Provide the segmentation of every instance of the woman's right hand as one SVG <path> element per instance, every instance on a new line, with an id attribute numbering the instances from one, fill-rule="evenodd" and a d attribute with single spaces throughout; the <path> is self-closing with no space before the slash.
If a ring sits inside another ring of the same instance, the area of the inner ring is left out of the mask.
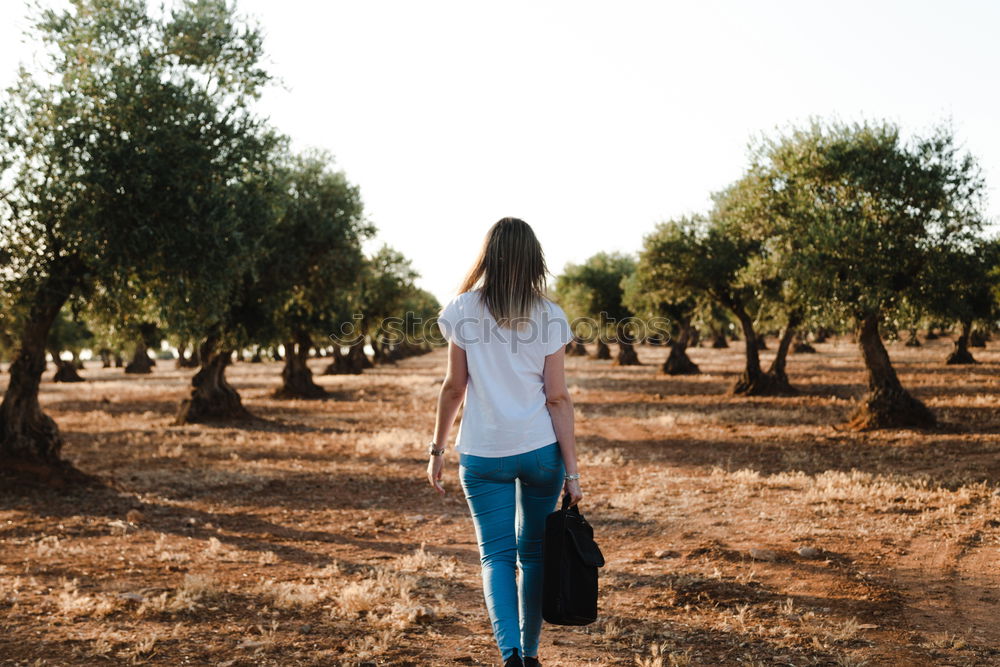
<path id="1" fill-rule="evenodd" d="M 573 480 L 566 480 L 564 486 L 564 495 L 570 495 L 570 506 L 576 505 L 581 500 L 583 495 L 578 478 Z"/>

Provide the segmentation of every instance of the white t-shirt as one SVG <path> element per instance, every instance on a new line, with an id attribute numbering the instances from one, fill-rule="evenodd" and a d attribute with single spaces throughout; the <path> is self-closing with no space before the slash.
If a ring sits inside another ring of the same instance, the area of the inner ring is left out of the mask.
<path id="1" fill-rule="evenodd" d="M 480 298 L 478 289 L 457 295 L 440 312 L 438 324 L 446 339 L 464 349 L 467 357 L 468 375 L 464 409 L 456 441 L 456 451 L 477 456 L 496 457 L 517 455 L 557 441 L 545 401 L 543 370 L 545 357 L 557 351 L 573 338 L 563 309 L 549 299 L 540 299 L 521 330 L 500 327 Z"/>

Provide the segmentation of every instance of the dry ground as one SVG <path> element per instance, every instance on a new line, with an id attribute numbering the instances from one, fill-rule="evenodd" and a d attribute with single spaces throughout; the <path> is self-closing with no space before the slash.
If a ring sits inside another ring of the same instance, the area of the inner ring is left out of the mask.
<path id="1" fill-rule="evenodd" d="M 43 403 L 66 435 L 65 457 L 108 482 L 108 488 L 68 491 L 7 486 L 0 491 L 0 665 L 490 665 L 497 659 L 482 601 L 474 536 L 450 451 L 445 500 L 434 495 L 424 477 L 424 452 L 446 355 L 441 351 L 355 376 L 318 378 L 335 396 L 323 401 L 272 400 L 280 365 L 237 363 L 228 372 L 250 409 L 268 420 L 253 425 L 173 426 L 171 420 L 191 374 L 162 361 L 150 377 L 88 366 L 86 384 L 43 384 Z M 942 340 L 918 349 L 890 346 L 903 380 L 944 422 L 938 430 L 855 433 L 839 429 L 864 391 L 856 348 L 842 340 L 818 346 L 819 355 L 792 355 L 788 374 L 804 394 L 791 398 L 745 399 L 725 395 L 741 364 L 741 349 L 691 351 L 704 375 L 669 379 L 657 371 L 664 349 L 640 347 L 641 367 L 620 368 L 586 358 L 568 361 L 586 497 L 582 505 L 605 552 L 600 621 L 586 628 L 545 627 L 541 654 L 545 665 L 1000 665 L 1000 490 L 1000 352 L 979 349 L 977 367 L 947 367 L 941 362 L 951 344 Z"/>

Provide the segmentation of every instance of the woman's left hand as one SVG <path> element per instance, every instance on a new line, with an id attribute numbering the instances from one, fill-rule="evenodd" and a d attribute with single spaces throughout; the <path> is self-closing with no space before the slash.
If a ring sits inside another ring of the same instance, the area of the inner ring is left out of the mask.
<path id="1" fill-rule="evenodd" d="M 443 496 L 446 492 L 441 482 L 442 478 L 443 460 L 443 455 L 434 456 L 432 454 L 428 463 L 427 470 L 428 477 L 431 484 L 439 494 Z"/>

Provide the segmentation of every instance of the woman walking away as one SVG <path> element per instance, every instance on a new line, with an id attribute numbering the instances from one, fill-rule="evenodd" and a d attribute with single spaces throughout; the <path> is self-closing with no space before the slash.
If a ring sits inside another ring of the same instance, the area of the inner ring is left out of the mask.
<path id="1" fill-rule="evenodd" d="M 563 489 L 574 505 L 582 499 L 575 447 L 573 408 L 564 378 L 564 349 L 572 337 L 564 311 L 544 295 L 546 269 L 542 249 L 531 227 L 522 220 L 504 217 L 490 228 L 479 256 L 457 294 L 443 309 L 437 322 L 449 344 L 447 374 L 440 392 L 427 472 L 431 485 L 443 495 L 442 474 L 445 446 L 460 405 L 466 401 L 454 449 L 459 453 L 459 478 L 473 519 L 481 560 L 484 597 L 504 667 L 537 666 L 541 627 L 542 551 L 545 517 L 554 510 Z M 521 574 L 515 579 L 515 563 Z"/>

